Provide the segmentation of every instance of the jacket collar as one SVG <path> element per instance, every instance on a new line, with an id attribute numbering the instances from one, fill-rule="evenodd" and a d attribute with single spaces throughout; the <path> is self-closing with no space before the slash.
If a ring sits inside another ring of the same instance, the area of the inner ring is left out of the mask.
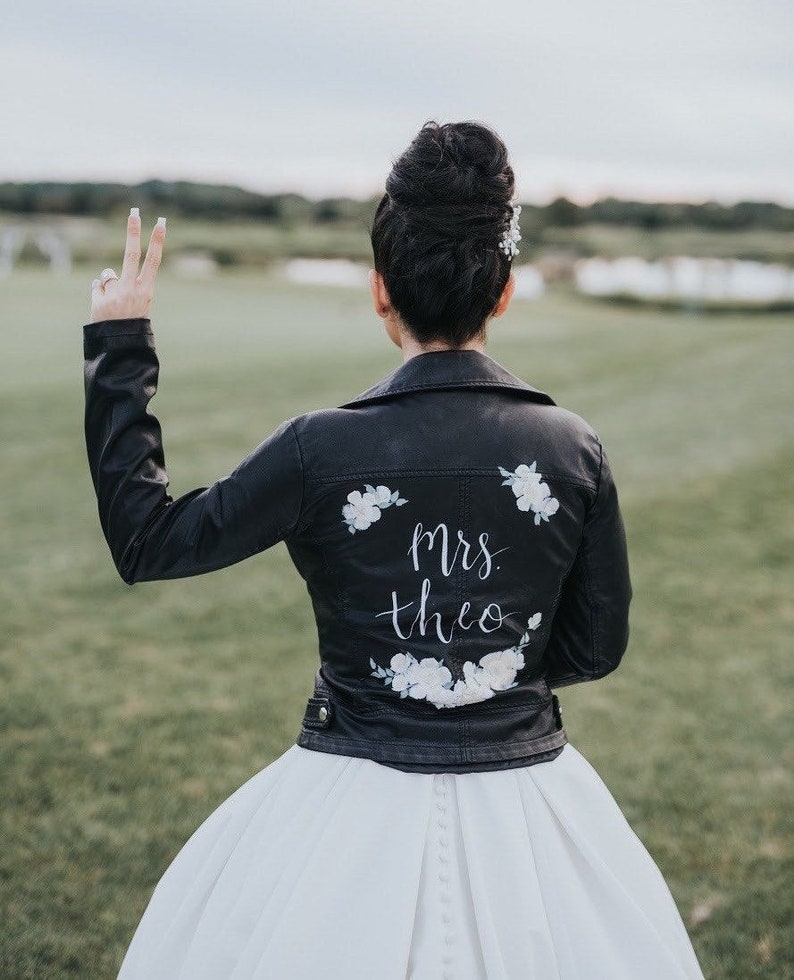
<path id="1" fill-rule="evenodd" d="M 550 396 L 520 379 L 487 354 L 473 349 L 430 351 L 411 357 L 380 381 L 354 398 L 339 406 L 345 408 L 362 406 L 403 394 L 426 390 L 459 389 L 463 388 L 509 390 L 537 402 L 550 405 L 556 404 Z"/>

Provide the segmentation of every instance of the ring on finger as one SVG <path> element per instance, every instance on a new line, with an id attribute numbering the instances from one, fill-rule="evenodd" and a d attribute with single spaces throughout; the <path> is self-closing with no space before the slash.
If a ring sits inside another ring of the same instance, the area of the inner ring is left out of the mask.
<path id="1" fill-rule="evenodd" d="M 118 280 L 119 278 L 116 272 L 111 268 L 105 268 L 102 272 L 100 276 L 100 281 L 102 288 L 106 285 L 108 281 L 114 280 Z"/>

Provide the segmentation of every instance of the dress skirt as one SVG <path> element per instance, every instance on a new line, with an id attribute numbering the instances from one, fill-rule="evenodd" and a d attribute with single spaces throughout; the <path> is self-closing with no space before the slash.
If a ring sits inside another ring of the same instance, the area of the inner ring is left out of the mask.
<path id="1" fill-rule="evenodd" d="M 405 772 L 367 759 L 310 750 L 295 744 L 249 779 L 214 810 L 185 843 L 157 883 L 123 960 L 118 980 L 555 980 L 679 980 L 704 978 L 683 922 L 662 874 L 593 767 L 569 741 L 554 760 L 506 770 L 433 774 Z"/>

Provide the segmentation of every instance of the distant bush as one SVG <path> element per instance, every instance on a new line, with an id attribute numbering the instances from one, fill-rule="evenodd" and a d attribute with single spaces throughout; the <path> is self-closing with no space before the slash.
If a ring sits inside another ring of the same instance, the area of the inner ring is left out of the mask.
<path id="1" fill-rule="evenodd" d="M 179 216 L 215 220 L 248 219 L 280 225 L 316 224 L 320 225 L 349 224 L 367 228 L 372 218 L 379 195 L 364 199 L 337 197 L 313 201 L 295 193 L 264 194 L 231 185 L 152 179 L 135 184 L 100 182 L 0 182 L 0 210 L 23 215 L 56 214 L 102 216 L 126 212 L 130 206 Z M 587 224 L 628 225 L 647 230 L 681 227 L 693 227 L 724 231 L 760 229 L 794 232 L 794 209 L 773 202 L 743 201 L 728 206 L 714 202 L 650 202 L 623 200 L 610 196 L 582 206 L 561 195 L 545 205 L 522 204 L 522 231 L 540 237 L 544 228 L 571 228 Z"/>

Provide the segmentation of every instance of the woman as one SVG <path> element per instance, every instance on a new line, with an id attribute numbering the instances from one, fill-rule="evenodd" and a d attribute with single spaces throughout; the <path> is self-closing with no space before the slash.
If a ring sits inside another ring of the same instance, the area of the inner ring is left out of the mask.
<path id="1" fill-rule="evenodd" d="M 103 528 L 118 572 L 127 584 L 201 574 L 241 561 L 283 540 L 309 591 L 317 621 L 320 664 L 295 745 L 233 792 L 191 836 L 158 882 L 123 960 L 120 980 L 249 980 L 253 978 L 391 980 L 560 978 L 669 980 L 702 977 L 690 940 L 662 875 L 594 769 L 567 739 L 554 687 L 599 679 L 618 667 L 627 644 L 630 585 L 623 524 L 607 457 L 593 428 L 485 354 L 488 322 L 506 311 L 515 285 L 511 265 L 520 236 L 512 170 L 502 140 L 481 123 L 426 124 L 393 166 L 371 230 L 375 268 L 369 273 L 374 306 L 404 360 L 390 375 L 344 405 L 287 419 L 224 479 L 171 499 L 159 425 L 147 405 L 156 391 L 159 368 L 149 314 L 166 222 L 157 221 L 140 274 L 140 216 L 132 210 L 121 276 L 108 269 L 93 284 L 91 322 L 84 326 L 87 450 Z"/>

